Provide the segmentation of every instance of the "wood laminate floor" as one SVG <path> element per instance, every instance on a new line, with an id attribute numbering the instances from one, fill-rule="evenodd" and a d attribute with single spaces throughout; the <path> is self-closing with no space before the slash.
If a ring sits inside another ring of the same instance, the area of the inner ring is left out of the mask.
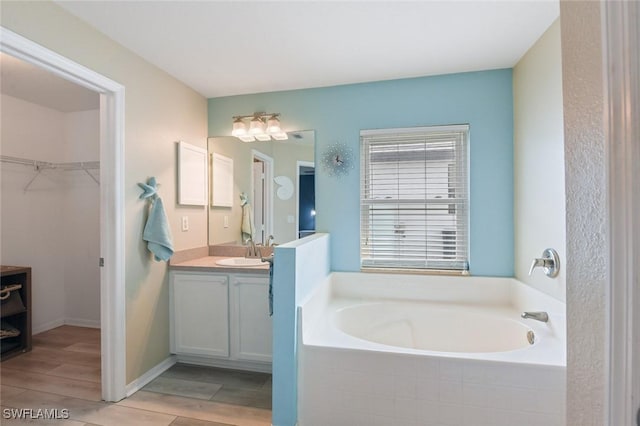
<path id="1" fill-rule="evenodd" d="M 33 350 L 3 362 L 0 367 L 0 425 L 32 424 L 37 425 L 161 426 L 165 425 L 180 426 L 267 426 L 271 424 L 271 376 L 267 374 L 177 364 L 135 394 L 117 403 L 101 402 L 100 367 L 100 330 L 80 327 L 63 326 L 33 336 Z M 38 410 L 57 410 L 63 416 L 63 410 L 68 410 L 68 418 L 59 420 L 34 419 L 30 420 L 9 418 L 12 410 L 31 409 L 31 416 L 38 415 Z"/>

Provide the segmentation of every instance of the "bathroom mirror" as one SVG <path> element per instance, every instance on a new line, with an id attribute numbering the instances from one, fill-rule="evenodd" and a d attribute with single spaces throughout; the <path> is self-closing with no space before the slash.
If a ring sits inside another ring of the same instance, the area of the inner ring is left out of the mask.
<path id="1" fill-rule="evenodd" d="M 233 202 L 231 207 L 214 206 L 209 203 L 208 240 L 211 245 L 242 241 L 241 227 L 244 214 L 240 194 L 245 194 L 254 224 L 253 240 L 257 243 L 266 243 L 269 236 L 274 235 L 274 243 L 281 244 L 315 233 L 315 169 L 314 156 L 315 134 L 314 130 L 288 132 L 288 139 L 283 141 L 259 141 L 247 143 L 230 136 L 208 138 L 209 162 L 214 154 L 223 156 L 233 159 Z M 289 181 L 293 184 L 293 193 L 288 197 L 277 196 L 290 192 Z"/>

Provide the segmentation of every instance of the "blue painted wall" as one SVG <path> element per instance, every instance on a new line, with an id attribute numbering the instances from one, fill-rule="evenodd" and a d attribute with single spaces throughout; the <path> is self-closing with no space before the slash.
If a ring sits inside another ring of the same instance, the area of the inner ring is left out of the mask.
<path id="1" fill-rule="evenodd" d="M 277 426 L 293 426 L 297 425 L 298 391 L 298 342 L 300 322 L 298 309 L 311 295 L 319 285 L 323 284 L 330 273 L 329 247 L 331 238 L 328 234 L 316 234 L 275 248 L 275 254 L 273 285 L 273 386 L 272 425 Z"/>
<path id="2" fill-rule="evenodd" d="M 316 164 L 327 146 L 334 142 L 341 142 L 352 148 L 357 161 L 351 174 L 340 179 L 328 176 L 318 165 L 316 175 L 316 230 L 331 233 L 331 266 L 334 271 L 359 271 L 359 133 L 361 129 L 388 128 L 470 123 L 470 270 L 473 275 L 498 276 L 513 276 L 514 260 L 513 187 L 513 106 L 511 69 L 497 70 L 299 90 L 209 99 L 209 136 L 230 136 L 232 115 L 250 114 L 256 111 L 280 112 L 284 130 L 316 129 Z"/>

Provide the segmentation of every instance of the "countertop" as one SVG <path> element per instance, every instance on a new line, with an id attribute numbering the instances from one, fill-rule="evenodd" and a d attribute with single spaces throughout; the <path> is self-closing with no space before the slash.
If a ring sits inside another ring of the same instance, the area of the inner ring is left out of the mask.
<path id="1" fill-rule="evenodd" d="M 204 272 L 231 273 L 261 274 L 268 275 L 269 271 L 269 265 L 266 261 L 263 265 L 248 267 L 238 267 L 222 266 L 215 264 L 219 260 L 226 259 L 231 256 L 205 256 L 175 263 L 170 263 L 170 269 L 183 271 Z"/>

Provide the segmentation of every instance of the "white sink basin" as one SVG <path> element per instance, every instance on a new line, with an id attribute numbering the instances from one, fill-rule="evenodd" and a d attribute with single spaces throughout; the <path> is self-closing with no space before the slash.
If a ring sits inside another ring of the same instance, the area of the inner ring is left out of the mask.
<path id="1" fill-rule="evenodd" d="M 266 265 L 266 262 L 262 262 L 260 258 L 233 257 L 234 258 L 229 258 L 223 259 L 216 261 L 216 264 L 220 266 L 241 267 L 252 267 Z"/>

